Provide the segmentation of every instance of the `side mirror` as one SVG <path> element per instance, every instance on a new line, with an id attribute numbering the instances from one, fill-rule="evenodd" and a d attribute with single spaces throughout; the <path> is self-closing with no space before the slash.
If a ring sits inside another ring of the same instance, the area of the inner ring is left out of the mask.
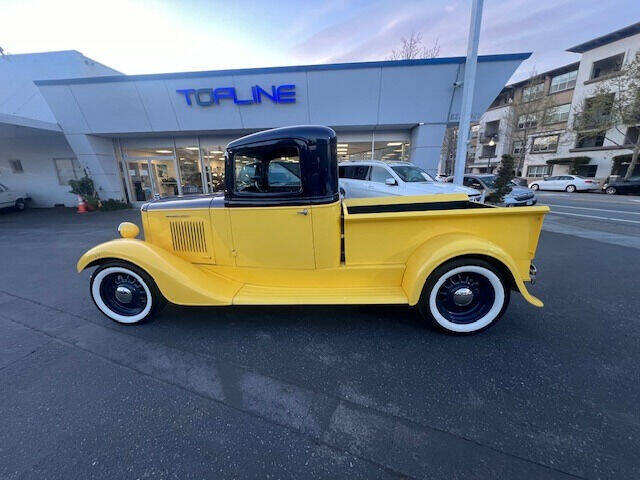
<path id="1" fill-rule="evenodd" d="M 397 185 L 397 183 L 395 179 L 391 178 L 387 178 L 385 181 L 385 184 L 389 186 L 393 186 Z"/>

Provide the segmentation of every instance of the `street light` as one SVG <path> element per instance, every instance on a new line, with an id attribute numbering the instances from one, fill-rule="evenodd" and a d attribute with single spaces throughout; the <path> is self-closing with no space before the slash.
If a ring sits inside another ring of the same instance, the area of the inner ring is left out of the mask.
<path id="1" fill-rule="evenodd" d="M 489 153 L 488 160 L 488 168 L 487 173 L 491 173 L 491 157 Z M 492 136 L 488 144 L 491 147 L 495 146 L 494 136 Z"/>

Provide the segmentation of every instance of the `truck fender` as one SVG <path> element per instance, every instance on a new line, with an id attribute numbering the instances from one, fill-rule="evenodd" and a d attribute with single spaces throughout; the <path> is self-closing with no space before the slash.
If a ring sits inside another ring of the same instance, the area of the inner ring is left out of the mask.
<path id="1" fill-rule="evenodd" d="M 475 256 L 488 257 L 498 262 L 510 272 L 515 286 L 527 301 L 537 307 L 543 307 L 543 302 L 528 292 L 514 261 L 502 248 L 484 239 L 471 235 L 459 233 L 460 234 L 446 234 L 434 237 L 417 248 L 408 258 L 402 282 L 402 286 L 407 296 L 410 305 L 416 305 L 419 300 L 424 285 L 429 276 L 437 267 L 454 258 L 464 256 Z"/>
<path id="2" fill-rule="evenodd" d="M 77 263 L 77 271 L 81 272 L 86 268 L 99 265 L 110 260 L 121 260 L 132 264 L 144 270 L 152 277 L 159 289 L 166 299 L 173 303 L 181 305 L 230 305 L 235 294 L 243 284 L 213 273 L 205 272 L 197 266 L 163 249 L 141 240 L 124 238 L 106 242 L 92 248 L 83 255 Z"/>

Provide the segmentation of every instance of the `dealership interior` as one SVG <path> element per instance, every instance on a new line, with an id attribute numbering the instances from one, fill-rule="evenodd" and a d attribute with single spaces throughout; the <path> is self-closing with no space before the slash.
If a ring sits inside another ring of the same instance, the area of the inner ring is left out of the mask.
<path id="1" fill-rule="evenodd" d="M 124 138 L 115 139 L 116 149 L 125 189 L 130 202 L 141 202 L 148 201 L 156 195 L 162 196 L 204 193 L 212 193 L 224 190 L 224 153 L 227 144 L 239 136 L 204 136 Z M 337 148 L 339 161 L 375 160 L 394 161 L 408 161 L 410 152 L 409 131 L 386 132 L 371 131 L 369 132 L 338 132 L 338 143 Z"/>

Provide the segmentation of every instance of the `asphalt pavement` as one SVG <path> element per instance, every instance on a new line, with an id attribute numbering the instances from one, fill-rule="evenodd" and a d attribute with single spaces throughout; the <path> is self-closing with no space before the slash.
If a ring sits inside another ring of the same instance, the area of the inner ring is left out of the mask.
<path id="1" fill-rule="evenodd" d="M 546 305 L 537 310 L 515 294 L 504 318 L 495 327 L 472 337 L 448 337 L 424 327 L 414 310 L 400 306 L 242 307 L 206 308 L 167 307 L 155 322 L 141 326 L 119 326 L 99 314 L 88 296 L 89 272 L 75 273 L 75 261 L 87 248 L 117 236 L 116 227 L 121 220 L 140 221 L 137 210 L 81 215 L 65 210 L 34 210 L 0 215 L 0 479 L 139 478 L 443 478 L 637 478 L 640 467 L 640 391 L 638 338 L 640 331 L 638 283 L 640 224 L 619 220 L 640 220 L 640 197 L 610 197 L 594 194 L 540 193 L 540 203 L 550 205 L 536 260 L 540 279 L 531 289 Z"/>
<path id="2" fill-rule="evenodd" d="M 551 212 L 545 220 L 544 230 L 573 235 L 579 237 L 637 249 L 640 248 L 640 196 L 607 195 L 595 193 L 536 192 L 540 204 L 550 206 Z"/>

